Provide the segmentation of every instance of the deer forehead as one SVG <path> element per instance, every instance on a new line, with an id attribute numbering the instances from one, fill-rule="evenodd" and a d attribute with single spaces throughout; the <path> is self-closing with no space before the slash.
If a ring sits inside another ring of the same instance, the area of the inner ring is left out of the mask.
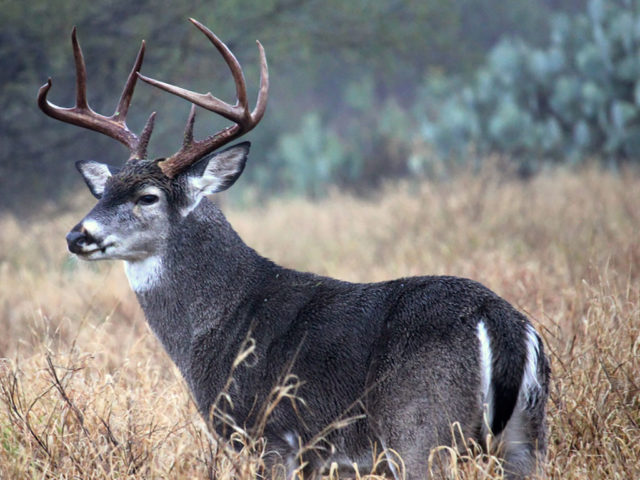
<path id="1" fill-rule="evenodd" d="M 165 176 L 155 162 L 141 162 L 134 164 L 126 164 L 124 168 L 116 174 L 109 178 L 106 184 L 105 193 L 105 200 L 117 202 L 130 200 L 134 196 L 139 195 L 153 189 L 155 193 L 161 192 L 167 195 L 171 195 L 173 191 L 173 181 Z"/>

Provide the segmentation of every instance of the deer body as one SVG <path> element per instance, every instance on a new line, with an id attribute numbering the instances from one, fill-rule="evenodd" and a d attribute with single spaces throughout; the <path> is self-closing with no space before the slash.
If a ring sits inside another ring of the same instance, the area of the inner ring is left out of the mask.
<path id="1" fill-rule="evenodd" d="M 199 409 L 205 419 L 231 374 L 235 384 L 229 393 L 234 407 L 228 412 L 240 426 L 254 433 L 261 407 L 289 369 L 303 382 L 296 394 L 307 403 L 296 412 L 286 400 L 272 412 L 265 432 L 269 446 L 278 447 L 281 461 L 291 461 L 298 457 L 298 448 L 335 421 L 368 414 L 370 418 L 329 433 L 328 440 L 338 449 L 333 455 L 312 453 L 307 460 L 318 470 L 333 458 L 357 460 L 361 466 L 371 464 L 373 444 L 395 445 L 397 441 L 375 431 L 394 431 L 383 426 L 392 412 L 391 427 L 408 435 L 417 415 L 425 424 L 413 439 L 421 445 L 418 455 L 424 455 L 429 446 L 451 443 L 450 423 L 460 421 L 466 436 L 482 444 L 484 414 L 478 324 L 483 322 L 490 338 L 504 350 L 505 357 L 496 363 L 510 375 L 511 396 L 505 404 L 498 402 L 494 408 L 508 417 L 520 390 L 526 361 L 528 321 L 502 300 L 475 282 L 451 277 L 418 277 L 373 284 L 354 284 L 282 268 L 261 257 L 242 242 L 214 204 L 205 200 L 169 233 L 161 269 L 150 270 L 155 278 L 136 293 L 149 323 L 190 386 Z M 233 365 L 247 337 L 255 341 L 254 361 L 233 370 Z M 540 377 L 544 377 L 544 360 L 539 356 Z M 412 373 L 407 377 L 400 371 L 409 367 Z M 428 444 L 418 440 L 427 432 Z M 543 441 L 541 430 L 536 440 Z"/>
<path id="2" fill-rule="evenodd" d="M 139 76 L 142 48 L 114 116 L 105 118 L 89 109 L 84 91 L 84 63 L 74 34 L 73 38 L 78 74 L 78 102 L 73 109 L 61 109 L 45 101 L 51 81 L 40 90 L 39 103 L 45 114 L 108 134 L 129 146 L 133 155 L 121 169 L 89 160 L 76 163 L 98 203 L 67 236 L 70 251 L 87 260 L 124 259 L 127 276 L 151 327 L 188 383 L 200 412 L 222 436 L 231 434 L 233 424 L 253 435 L 265 435 L 271 465 L 284 464 L 287 478 L 302 464 L 307 478 L 317 476 L 329 463 L 371 465 L 375 450 L 397 451 L 405 462 L 408 478 L 421 479 L 429 476 L 428 451 L 439 445 L 463 445 L 469 438 L 485 448 L 488 433 L 501 440 L 507 478 L 522 478 L 532 473 L 545 452 L 545 404 L 548 393 L 549 368 L 540 337 L 526 318 L 498 296 L 474 281 L 452 277 L 416 277 L 369 284 L 356 284 L 280 267 L 245 245 L 216 206 L 205 197 L 230 187 L 243 171 L 250 146 L 246 142 L 213 154 L 222 144 L 252 128 L 264 112 L 268 82 L 263 50 L 261 91 L 255 111 L 249 113 L 240 66 L 227 49 L 207 28 L 195 22 L 227 59 L 238 85 L 238 104 L 232 107 L 211 96 L 197 94 Z M 153 114 L 139 139 L 124 123 L 136 76 L 234 120 L 238 124 L 199 142 L 193 140 L 194 109 L 189 118 L 183 147 L 169 159 L 146 160 L 146 147 L 153 124 Z M 267 408 L 277 388 L 285 384 L 293 389 L 271 409 Z M 400 470 L 388 461 L 389 473 L 400 479 Z"/>

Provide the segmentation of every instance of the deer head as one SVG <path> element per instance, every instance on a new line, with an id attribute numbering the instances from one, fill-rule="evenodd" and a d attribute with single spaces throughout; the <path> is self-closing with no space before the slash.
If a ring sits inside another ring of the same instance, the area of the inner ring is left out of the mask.
<path id="1" fill-rule="evenodd" d="M 161 246 L 168 227 L 187 216 L 198 204 L 204 196 L 224 190 L 231 186 L 243 171 L 250 144 L 245 142 L 219 152 L 215 151 L 253 129 L 265 114 L 268 92 L 268 69 L 263 46 L 258 42 L 261 71 L 260 87 L 255 108 L 251 111 L 249 107 L 245 81 L 241 66 L 227 46 L 207 28 L 193 19 L 189 19 L 220 52 L 230 69 L 236 85 L 237 101 L 233 106 L 209 94 L 201 94 L 140 75 L 145 48 L 143 42 L 113 115 L 105 116 L 93 111 L 88 104 L 86 92 L 86 70 L 75 27 L 71 33 L 76 72 L 76 105 L 71 108 L 61 108 L 50 103 L 46 97 L 52 85 L 51 78 L 38 91 L 38 105 L 44 113 L 56 119 L 105 134 L 127 146 L 130 152 L 128 160 L 120 167 L 108 165 L 94 161 L 78 161 L 76 165 L 92 193 L 99 201 L 84 219 L 67 234 L 68 250 L 87 260 L 115 258 L 136 262 L 154 255 Z M 139 137 L 126 126 L 126 117 L 138 77 L 152 85 L 190 101 L 192 106 L 185 129 L 183 145 L 177 152 L 167 158 L 147 159 L 147 148 L 154 125 L 155 112 L 151 114 Z M 196 105 L 218 114 L 232 121 L 232 125 L 200 141 L 193 138 Z"/>

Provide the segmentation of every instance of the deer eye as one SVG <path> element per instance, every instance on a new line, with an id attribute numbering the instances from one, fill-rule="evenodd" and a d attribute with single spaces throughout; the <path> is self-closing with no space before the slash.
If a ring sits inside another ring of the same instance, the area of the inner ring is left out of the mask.
<path id="1" fill-rule="evenodd" d="M 155 203 L 159 200 L 159 196 L 151 194 L 147 194 L 139 197 L 136 202 L 137 204 L 147 206 L 147 205 L 151 205 Z"/>

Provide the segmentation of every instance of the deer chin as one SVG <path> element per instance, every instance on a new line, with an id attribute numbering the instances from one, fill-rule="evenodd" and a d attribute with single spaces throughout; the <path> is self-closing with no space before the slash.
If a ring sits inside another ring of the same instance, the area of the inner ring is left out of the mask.
<path id="1" fill-rule="evenodd" d="M 108 251 L 113 250 L 114 244 L 110 243 L 105 245 L 100 246 L 93 244 L 88 246 L 84 249 L 73 253 L 82 260 L 91 261 L 111 259 L 115 257 Z"/>

